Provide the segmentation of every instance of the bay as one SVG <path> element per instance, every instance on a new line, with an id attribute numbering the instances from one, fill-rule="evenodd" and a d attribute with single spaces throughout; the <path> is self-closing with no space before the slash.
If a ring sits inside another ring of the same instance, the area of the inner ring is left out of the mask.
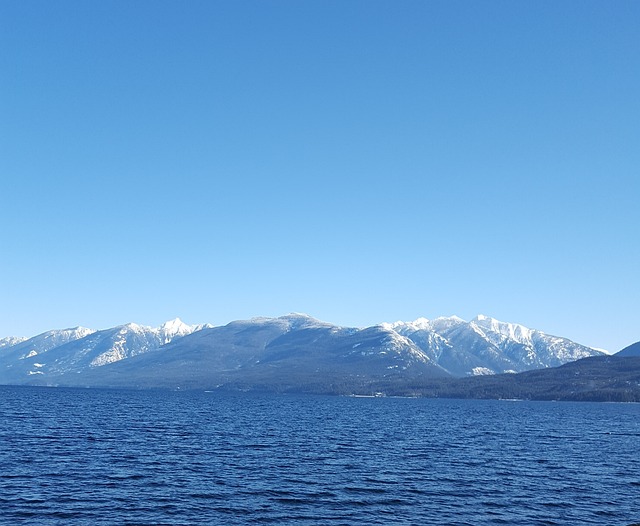
<path id="1" fill-rule="evenodd" d="M 640 443 L 640 404 L 329 397 L 239 393 L 63 389 L 0 386 L 0 521 L 4 524 L 80 525 L 315 524 L 355 525 L 374 524 L 421 525 L 565 525 L 588 524 L 627 525 L 640 521 L 640 461 L 637 454 Z"/>

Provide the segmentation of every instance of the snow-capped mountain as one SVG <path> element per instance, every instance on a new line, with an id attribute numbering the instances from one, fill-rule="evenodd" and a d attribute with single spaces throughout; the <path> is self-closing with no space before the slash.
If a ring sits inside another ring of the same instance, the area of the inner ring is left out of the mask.
<path id="1" fill-rule="evenodd" d="M 151 329 L 151 332 L 157 335 L 161 345 L 169 343 L 175 339 L 175 338 L 182 337 L 204 328 L 213 327 L 207 324 L 201 325 L 187 325 L 178 318 L 166 322 L 156 329 Z"/>
<path id="2" fill-rule="evenodd" d="M 245 386 L 253 382 L 270 386 L 275 380 L 282 385 L 299 384 L 305 379 L 311 382 L 344 384 L 417 378 L 455 377 L 513 372 L 552 367 L 585 357 L 603 355 L 600 351 L 517 324 L 503 322 L 481 315 L 468 322 L 456 316 L 381 324 L 366 328 L 343 327 L 320 321 L 304 314 L 291 314 L 277 318 L 253 318 L 218 327 L 207 325 L 193 326 L 176 319 L 154 328 L 133 323 L 99 331 L 82 328 L 51 331 L 26 340 L 4 339 L 0 351 L 0 383 L 56 383 L 63 377 L 66 385 L 112 385 L 115 377 L 119 385 L 172 386 L 233 382 Z"/>
<path id="3" fill-rule="evenodd" d="M 70 329 L 63 331 L 52 331 L 10 347 L 3 353 L 0 362 L 0 381 L 18 381 L 31 378 L 35 376 L 44 378 L 72 372 L 79 373 L 86 369 L 105 365 L 156 349 L 176 339 L 191 333 L 200 326 L 188 326 L 177 318 L 155 328 L 143 326 L 133 323 L 98 331 L 82 328 Z"/>
<path id="4" fill-rule="evenodd" d="M 81 338 L 96 331 L 82 327 L 78 327 L 60 330 L 54 330 L 48 331 L 28 339 L 20 338 L 16 338 L 16 343 L 3 346 L 0 360 L 5 361 L 20 360 L 42 354 L 61 345 Z M 8 341 L 14 338 L 8 338 L 4 340 Z"/>
<path id="5" fill-rule="evenodd" d="M 205 329 L 179 339 L 152 352 L 88 371 L 82 378 L 73 380 L 84 386 L 112 386 L 163 387 L 187 389 L 226 386 L 230 388 L 290 390 L 303 389 L 349 393 L 380 382 L 401 382 L 424 378 L 442 378 L 450 376 L 412 342 L 395 331 L 378 326 L 361 329 L 342 327 L 319 321 L 305 315 L 294 314 L 277 318 L 258 318 L 230 323 L 224 326 Z M 67 376 L 58 380 L 63 384 L 69 380 Z"/>
<path id="6" fill-rule="evenodd" d="M 565 338 L 548 335 L 540 331 L 531 329 L 519 324 L 502 322 L 487 316 L 480 315 L 468 322 L 456 316 L 429 320 L 421 318 L 412 322 L 398 322 L 386 325 L 412 340 L 427 353 L 436 356 L 438 364 L 456 376 L 472 374 L 489 374 L 509 372 L 518 372 L 533 369 L 554 367 L 585 357 L 603 355 L 601 351 L 575 343 Z"/>
<path id="7" fill-rule="evenodd" d="M 5 347 L 11 347 L 28 339 L 25 337 L 6 337 L 0 339 L 0 349 L 4 348 Z"/>

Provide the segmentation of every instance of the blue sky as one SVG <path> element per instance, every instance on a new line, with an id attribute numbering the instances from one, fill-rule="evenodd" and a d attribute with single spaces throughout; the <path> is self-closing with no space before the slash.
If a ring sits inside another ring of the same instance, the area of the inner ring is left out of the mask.
<path id="1" fill-rule="evenodd" d="M 633 1 L 258 1 L 0 1 L 0 336 L 25 335 L 74 325 L 102 328 L 133 321 L 154 326 L 179 315 L 185 322 L 222 324 L 235 319 L 302 311 L 331 322 L 354 326 L 455 314 L 467 319 L 482 313 L 614 351 L 640 339 L 638 299 L 640 295 L 640 3 Z"/>

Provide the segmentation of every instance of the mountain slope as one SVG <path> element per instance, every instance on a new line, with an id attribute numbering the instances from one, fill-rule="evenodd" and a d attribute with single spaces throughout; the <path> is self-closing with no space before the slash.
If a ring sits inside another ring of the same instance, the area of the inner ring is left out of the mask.
<path id="1" fill-rule="evenodd" d="M 604 354 L 599 351 L 516 324 L 506 323 L 481 315 L 468 322 L 455 316 L 384 324 L 362 329 L 336 326 L 301 314 L 291 314 L 277 318 L 259 318 L 233 322 L 221 327 L 187 325 L 176 319 L 156 328 L 130 324 L 99 331 L 79 328 L 51 332 L 24 341 L 5 339 L 5 346 L 0 348 L 0 383 L 41 384 L 198 387 L 224 384 L 246 388 L 279 386 L 283 389 L 293 389 L 307 382 L 321 392 L 328 385 L 354 386 L 379 385 L 397 386 L 417 378 L 482 375 L 552 367 L 586 356 Z"/>
<path id="2" fill-rule="evenodd" d="M 11 348 L 11 353 L 23 353 L 17 361 L 4 368 L 3 380 L 13 383 L 34 382 L 34 377 L 42 380 L 68 373 L 79 373 L 156 349 L 160 346 L 190 333 L 195 329 L 177 319 L 166 323 L 157 328 L 145 327 L 133 323 L 99 331 L 76 330 L 75 336 L 84 336 L 75 338 L 62 338 L 56 332 L 58 346 L 54 344 L 52 336 L 44 339 L 51 346 L 45 350 L 43 345 L 39 345 L 40 352 L 32 350 L 25 354 L 24 351 L 35 346 L 29 341 Z"/>
<path id="3" fill-rule="evenodd" d="M 553 400 L 640 402 L 640 356 L 626 357 L 605 355 L 585 358 L 558 367 L 529 371 L 517 374 L 506 374 L 490 376 L 462 378 L 448 382 L 415 385 L 410 394 L 435 397 L 464 398 Z"/>
<path id="4" fill-rule="evenodd" d="M 506 323 L 480 314 L 468 323 L 458 317 L 438 318 L 431 320 L 421 318 L 413 322 L 398 322 L 388 325 L 400 334 L 410 338 L 428 354 L 434 357 L 441 366 L 455 376 L 517 372 L 534 369 L 558 366 L 584 357 L 604 355 L 603 352 L 578 344 L 567 339 L 548 335 L 540 331 L 530 329 L 518 324 Z"/>
<path id="5" fill-rule="evenodd" d="M 18 378 L 24 380 L 30 376 L 29 371 L 36 375 L 43 359 L 50 351 L 70 342 L 75 341 L 93 333 L 93 330 L 81 327 L 49 331 L 0 349 L 0 383 L 12 383 Z"/>
<path id="6" fill-rule="evenodd" d="M 6 337 L 0 339 L 0 351 L 2 348 L 14 346 L 27 340 L 27 338 L 23 337 Z"/>
<path id="7" fill-rule="evenodd" d="M 614 356 L 623 357 L 640 356 L 640 341 L 626 347 L 617 353 Z"/>
<path id="8" fill-rule="evenodd" d="M 225 326 L 202 330 L 152 352 L 87 372 L 81 379 L 64 376 L 56 381 L 61 384 L 80 381 L 81 385 L 189 388 L 211 388 L 223 386 L 228 388 L 286 390 L 310 390 L 318 392 L 351 392 L 354 386 L 365 386 L 383 378 L 401 381 L 406 378 L 448 376 L 445 372 L 409 340 L 383 327 L 360 329 L 338 327 L 303 315 L 290 315 L 272 319 L 263 318 L 231 323 Z"/>

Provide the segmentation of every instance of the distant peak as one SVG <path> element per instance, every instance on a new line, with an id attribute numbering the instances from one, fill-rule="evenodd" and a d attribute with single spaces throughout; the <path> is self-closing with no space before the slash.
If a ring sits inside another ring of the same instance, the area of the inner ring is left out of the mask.
<path id="1" fill-rule="evenodd" d="M 82 326 L 74 326 L 76 327 L 65 328 L 65 329 L 46 331 L 51 333 L 56 332 L 84 332 L 89 331 L 93 332 L 93 330 L 91 329 L 86 328 Z"/>
<path id="2" fill-rule="evenodd" d="M 25 337 L 2 337 L 4 338 L 0 338 L 0 348 L 5 347 L 9 347 L 23 342 L 27 340 L 27 338 Z"/>
<path id="3" fill-rule="evenodd" d="M 177 318 L 167 321 L 160 326 L 161 329 L 173 329 L 182 327 L 187 325 L 178 317 L 175 317 Z"/>
<path id="4" fill-rule="evenodd" d="M 293 312 L 291 313 L 290 313 L 280 317 L 280 318 L 287 319 L 314 319 L 313 317 L 305 313 Z"/>
<path id="5" fill-rule="evenodd" d="M 501 326 L 511 326 L 517 324 L 512 324 L 507 322 L 503 322 L 492 317 L 481 314 L 479 314 L 469 322 L 482 327 L 489 328 L 495 328 Z"/>
<path id="6" fill-rule="evenodd" d="M 435 319 L 434 321 L 445 321 L 460 322 L 464 322 L 466 321 L 462 318 L 456 315 L 453 315 L 449 316 L 442 316 Z"/>
<path id="7" fill-rule="evenodd" d="M 83 337 L 96 332 L 95 330 L 80 326 L 76 326 L 76 327 L 59 330 L 48 331 L 47 333 L 44 333 L 44 335 L 66 334 L 71 335 L 76 335 L 80 337 Z"/>
<path id="8" fill-rule="evenodd" d="M 134 322 L 130 322 L 117 327 L 116 328 L 116 329 L 125 330 L 135 331 L 137 332 L 142 331 L 146 329 L 150 329 L 150 327 L 143 326 L 138 324 Z"/>
<path id="9" fill-rule="evenodd" d="M 411 322 L 397 322 L 393 324 L 394 328 L 398 327 L 402 327 L 404 326 L 410 328 L 414 330 L 427 330 L 431 329 L 431 321 L 425 317 L 420 317 Z"/>
<path id="10" fill-rule="evenodd" d="M 527 329 L 526 327 L 518 323 L 505 322 L 492 317 L 480 314 L 470 321 L 487 327 L 492 326 L 496 327 L 499 326 L 519 327 Z"/>
<path id="11" fill-rule="evenodd" d="M 313 323 L 317 323 L 320 321 L 315 318 L 305 313 L 300 313 L 295 312 L 282 316 L 276 319 L 296 324 Z"/>
<path id="12" fill-rule="evenodd" d="M 164 344 L 171 342 L 174 338 L 185 336 L 199 329 L 198 327 L 185 324 L 180 318 L 177 317 L 166 322 L 152 331 L 158 336 L 159 336 Z"/>
<path id="13" fill-rule="evenodd" d="M 310 327 L 314 326 L 316 327 L 323 326 L 321 327 L 335 326 L 331 323 L 327 323 L 307 314 L 294 312 L 277 318 L 278 322 L 283 322 L 289 325 L 290 329 L 298 329 L 304 327 Z"/>

